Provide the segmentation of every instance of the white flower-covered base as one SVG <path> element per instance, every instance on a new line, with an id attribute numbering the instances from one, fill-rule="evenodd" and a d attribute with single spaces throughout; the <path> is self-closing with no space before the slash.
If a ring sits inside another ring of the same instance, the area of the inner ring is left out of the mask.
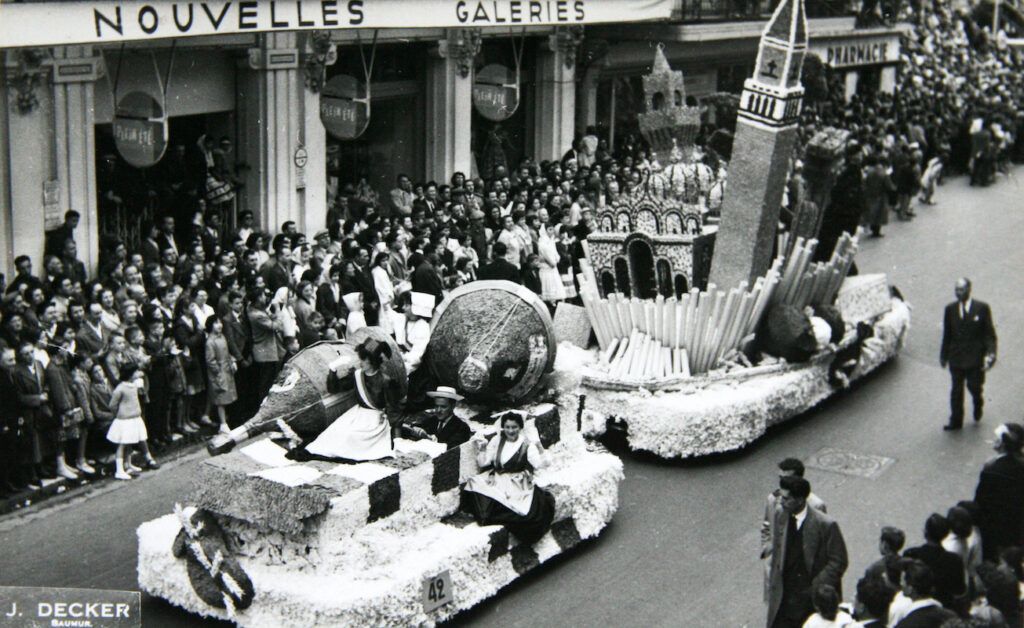
<path id="1" fill-rule="evenodd" d="M 598 436 L 606 430 L 607 418 L 613 417 L 626 423 L 628 443 L 632 449 L 648 451 L 666 458 L 693 457 L 729 451 L 744 447 L 763 435 L 768 428 L 803 413 L 840 390 L 829 383 L 828 374 L 831 356 L 821 356 L 804 365 L 789 365 L 746 378 L 725 378 L 682 390 L 653 392 L 640 388 L 626 391 L 584 386 L 580 391 L 587 395 L 582 430 L 585 435 Z M 891 310 L 874 322 L 875 338 L 870 341 L 850 379 L 854 382 L 897 355 L 910 324 L 909 306 L 894 298 Z"/>
<path id="2" fill-rule="evenodd" d="M 143 524 L 137 531 L 139 542 L 138 579 L 141 589 L 197 614 L 231 620 L 242 626 L 303 627 L 345 625 L 399 626 L 435 624 L 490 597 L 531 568 L 571 548 L 581 540 L 596 536 L 609 522 L 618 505 L 618 485 L 623 476 L 621 460 L 611 454 L 586 451 L 576 437 L 577 446 L 566 447 L 551 465 L 537 474 L 537 483 L 556 497 L 556 514 L 553 529 L 532 547 L 509 545 L 500 526 L 463 525 L 436 522 L 415 530 L 369 525 L 353 535 L 349 545 L 369 548 L 366 561 L 347 559 L 344 565 L 324 565 L 322 569 L 304 569 L 296 565 L 271 565 L 242 556 L 237 559 L 252 580 L 256 594 L 251 606 L 233 617 L 200 601 L 192 589 L 184 562 L 174 557 L 170 549 L 181 525 L 173 514 Z M 423 582 L 445 571 L 451 576 L 453 601 L 430 612 L 424 610 Z M 342 556 L 320 557 L 336 561 Z"/>

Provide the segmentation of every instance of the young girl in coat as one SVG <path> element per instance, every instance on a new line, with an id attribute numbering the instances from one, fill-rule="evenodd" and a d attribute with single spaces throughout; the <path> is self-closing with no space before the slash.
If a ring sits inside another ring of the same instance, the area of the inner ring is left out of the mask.
<path id="1" fill-rule="evenodd" d="M 107 439 L 118 446 L 115 456 L 116 480 L 132 480 L 131 472 L 141 472 L 140 468 L 131 464 L 131 448 L 136 445 L 140 446 L 146 458 L 146 468 L 155 469 L 159 467 L 148 449 L 146 427 L 141 417 L 141 405 L 139 399 L 140 375 L 138 367 L 132 363 L 126 363 L 120 366 L 119 382 L 112 395 L 111 408 L 114 413 L 114 419 L 107 434 Z"/>

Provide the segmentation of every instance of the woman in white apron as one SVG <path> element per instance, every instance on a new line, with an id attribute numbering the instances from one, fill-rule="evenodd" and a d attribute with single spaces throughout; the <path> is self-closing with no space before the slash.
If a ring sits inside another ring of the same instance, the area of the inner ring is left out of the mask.
<path id="1" fill-rule="evenodd" d="M 525 438 L 523 433 L 524 419 L 522 414 L 510 411 L 501 416 L 501 432 L 488 443 L 478 440 L 478 462 L 485 471 L 466 481 L 462 498 L 462 508 L 472 514 L 479 525 L 503 525 L 523 543 L 532 544 L 539 540 L 550 527 L 554 516 L 555 506 L 554 497 L 534 484 L 533 471 L 545 463 L 540 445 Z"/>
<path id="2" fill-rule="evenodd" d="M 369 338 L 356 347 L 361 365 L 348 375 L 337 372 L 344 367 L 345 358 L 341 358 L 329 366 L 336 377 L 353 377 L 357 394 L 357 403 L 336 420 L 310 444 L 305 447 L 308 453 L 329 458 L 353 461 L 365 461 L 391 457 L 393 453 L 392 426 L 400 420 L 402 399 L 399 385 L 391 380 L 382 367 L 385 360 L 391 358 L 391 348 L 386 344 Z"/>

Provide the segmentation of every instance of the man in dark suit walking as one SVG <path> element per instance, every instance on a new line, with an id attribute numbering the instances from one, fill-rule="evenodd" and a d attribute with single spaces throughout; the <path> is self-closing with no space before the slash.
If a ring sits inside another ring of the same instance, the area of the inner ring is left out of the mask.
<path id="1" fill-rule="evenodd" d="M 971 281 L 965 277 L 956 281 L 955 290 L 957 300 L 945 307 L 943 333 L 939 363 L 944 367 L 948 366 L 952 377 L 951 404 L 951 413 L 948 424 L 943 427 L 947 431 L 961 429 L 963 421 L 964 383 L 973 397 L 975 422 L 982 418 L 983 406 L 983 386 L 986 372 L 996 361 L 996 334 L 989 305 L 971 298 Z"/>
<path id="2" fill-rule="evenodd" d="M 799 628 L 814 611 L 810 594 L 818 585 L 829 584 L 840 593 L 842 576 L 848 565 L 847 551 L 839 526 L 831 517 L 807 506 L 807 499 L 811 491 L 809 481 L 796 475 L 780 477 L 780 497 L 782 508 L 775 510 L 771 532 L 772 545 L 770 570 L 768 574 L 768 605 L 767 628 Z"/>

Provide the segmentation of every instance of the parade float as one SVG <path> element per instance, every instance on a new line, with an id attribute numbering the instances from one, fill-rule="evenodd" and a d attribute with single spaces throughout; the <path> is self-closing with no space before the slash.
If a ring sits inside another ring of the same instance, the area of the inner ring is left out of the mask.
<path id="1" fill-rule="evenodd" d="M 139 526 L 138 580 L 141 589 L 198 615 L 231 620 L 241 626 L 433 625 L 483 601 L 534 567 L 599 534 L 617 509 L 622 466 L 618 458 L 589 446 L 578 432 L 578 402 L 574 396 L 553 394 L 551 390 L 574 390 L 580 381 L 575 362 L 559 359 L 548 312 L 536 296 L 513 283 L 475 282 L 451 293 L 433 317 L 428 359 L 433 374 L 466 396 L 455 411 L 471 428 L 475 439 L 450 449 L 432 440 L 394 439 L 394 456 L 369 462 L 347 463 L 318 459 L 304 460 L 293 456 L 356 402 L 357 389 L 339 387 L 332 375 L 339 363 L 356 362 L 355 347 L 368 337 L 394 345 L 377 327 L 364 328 L 347 342 L 322 342 L 302 350 L 287 362 L 253 419 L 209 445 L 215 456 L 200 462 L 191 493 L 171 513 Z M 533 544 L 522 543 L 502 525 L 480 526 L 460 510 L 460 491 L 468 480 L 479 474 L 476 439 L 494 439 L 501 410 L 512 408 L 526 416 L 524 433 L 543 447 L 548 464 L 534 473 L 535 484 L 554 497 L 555 511 L 551 527 Z M 382 368 L 405 383 L 404 366 L 396 350 Z M 485 402 L 501 398 L 500 407 Z"/>
<path id="2" fill-rule="evenodd" d="M 848 133 L 826 128 L 812 137 L 805 149 L 805 198 L 795 209 L 788 231 L 778 233 L 781 200 L 792 166 L 802 94 L 799 77 L 808 38 L 802 1 L 781 2 L 763 32 L 754 74 L 744 85 L 720 221 L 706 221 L 706 195 L 692 193 L 684 159 L 695 113 L 685 105 L 682 74 L 671 70 L 659 47 L 645 84 L 647 112 L 640 114 L 641 128 L 656 157 L 641 186 L 602 211 L 596 233 L 589 234 L 578 280 L 586 317 L 600 346 L 581 360 L 582 431 L 597 438 L 611 428 L 624 431 L 630 447 L 668 458 L 703 456 L 742 448 L 765 434 L 768 428 L 799 415 L 891 360 L 902 347 L 910 324 L 910 310 L 881 274 L 849 276 L 860 234 L 843 233 L 829 256 L 815 257 L 823 211 L 844 158 Z"/>

